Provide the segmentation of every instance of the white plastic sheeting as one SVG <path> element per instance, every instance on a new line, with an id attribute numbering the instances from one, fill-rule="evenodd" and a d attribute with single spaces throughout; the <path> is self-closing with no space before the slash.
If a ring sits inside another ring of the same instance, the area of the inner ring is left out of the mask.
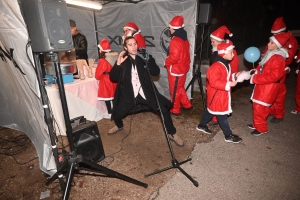
<path id="1" fill-rule="evenodd" d="M 34 69 L 29 60 L 26 53 L 26 46 L 28 39 L 28 35 L 26 26 L 22 16 L 20 10 L 17 0 L 0 0 L 0 45 L 1 49 L 0 54 L 1 55 L 0 64 L 0 126 L 2 126 L 18 130 L 24 132 L 30 139 L 33 143 L 37 151 L 39 158 L 41 170 L 51 175 L 55 173 L 56 169 L 53 159 L 51 146 L 49 137 L 47 127 L 44 121 L 44 113 L 40 97 L 37 79 Z M 32 58 L 31 48 L 28 48 L 28 55 Z M 19 69 L 14 65 L 13 60 L 21 68 Z M 11 54 L 11 49 L 13 49 L 13 53 Z M 23 71 L 25 75 L 22 74 Z"/>

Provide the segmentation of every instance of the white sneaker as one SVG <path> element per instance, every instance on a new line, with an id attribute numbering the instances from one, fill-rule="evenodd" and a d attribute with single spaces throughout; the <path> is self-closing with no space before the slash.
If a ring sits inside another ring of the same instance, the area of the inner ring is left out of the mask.
<path id="1" fill-rule="evenodd" d="M 300 112 L 296 111 L 297 110 L 292 110 L 291 112 L 292 114 L 296 114 L 300 113 Z"/>
<path id="2" fill-rule="evenodd" d="M 103 118 L 107 119 L 111 119 L 111 114 L 106 113 Z"/>

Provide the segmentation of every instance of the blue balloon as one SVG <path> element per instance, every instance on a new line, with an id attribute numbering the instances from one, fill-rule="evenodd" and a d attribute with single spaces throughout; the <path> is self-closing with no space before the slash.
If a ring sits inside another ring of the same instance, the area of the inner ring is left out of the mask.
<path id="1" fill-rule="evenodd" d="M 258 60 L 260 56 L 260 52 L 258 48 L 254 47 L 249 47 L 249 49 L 248 47 L 244 53 L 244 58 L 249 62 L 253 63 L 257 61 Z"/>

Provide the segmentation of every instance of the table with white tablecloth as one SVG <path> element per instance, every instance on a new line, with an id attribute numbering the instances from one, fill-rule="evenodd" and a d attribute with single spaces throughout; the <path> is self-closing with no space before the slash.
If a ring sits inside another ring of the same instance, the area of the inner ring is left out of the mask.
<path id="1" fill-rule="evenodd" d="M 94 121 L 98 121 L 102 119 L 107 110 L 106 106 L 104 102 L 97 99 L 98 89 L 98 81 L 94 78 L 87 78 L 87 76 L 85 80 L 76 79 L 73 83 L 64 84 L 65 92 L 68 108 L 70 119 L 72 119 L 80 116 L 84 116 L 87 120 Z M 55 84 L 50 87 L 46 88 L 49 99 L 50 104 L 56 123 L 57 134 L 66 135 L 66 129 L 59 91 L 58 86 Z"/>

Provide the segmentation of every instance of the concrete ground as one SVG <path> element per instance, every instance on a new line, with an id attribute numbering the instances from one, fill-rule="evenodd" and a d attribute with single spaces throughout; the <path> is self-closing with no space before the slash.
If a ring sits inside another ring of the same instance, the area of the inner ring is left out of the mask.
<path id="1" fill-rule="evenodd" d="M 257 137 L 250 134 L 251 130 L 246 125 L 252 123 L 252 109 L 250 99 L 251 89 L 248 87 L 241 89 L 246 90 L 246 94 L 240 97 L 233 105 L 233 113 L 229 118 L 229 122 L 233 132 L 242 138 L 243 142 L 239 144 L 225 143 L 222 131 L 218 132 L 215 136 L 213 141 L 208 143 L 198 143 L 189 157 L 193 160 L 180 166 L 200 184 L 196 188 L 189 179 L 176 169 L 170 170 L 177 170 L 176 174 L 162 187 L 149 198 L 152 200 L 180 200 L 187 199 L 191 200 L 212 199 L 262 199 L 266 200 L 281 199 L 286 199 L 293 200 L 300 199 L 300 146 L 300 116 L 289 113 L 294 107 L 294 96 L 296 81 L 294 73 L 295 69 L 291 70 L 286 82 L 287 87 L 286 110 L 284 121 L 278 124 L 273 124 L 269 122 L 272 117 L 268 117 L 268 124 L 269 130 L 267 134 Z M 235 91 L 232 96 L 236 95 Z"/>

